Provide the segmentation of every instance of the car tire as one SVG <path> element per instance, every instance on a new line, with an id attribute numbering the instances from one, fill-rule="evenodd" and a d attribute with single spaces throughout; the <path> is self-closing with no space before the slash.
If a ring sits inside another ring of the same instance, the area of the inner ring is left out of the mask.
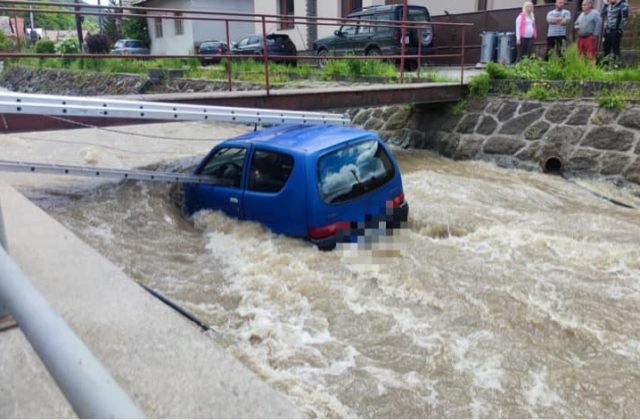
<path id="1" fill-rule="evenodd" d="M 365 53 L 366 56 L 373 57 L 378 57 L 382 56 L 382 54 L 381 50 L 377 47 L 370 47 Z"/>
<path id="2" fill-rule="evenodd" d="M 317 54 L 319 58 L 318 62 L 318 66 L 321 68 L 325 68 L 328 62 L 328 58 L 327 58 L 329 54 L 328 50 L 324 49 L 320 49 Z"/>

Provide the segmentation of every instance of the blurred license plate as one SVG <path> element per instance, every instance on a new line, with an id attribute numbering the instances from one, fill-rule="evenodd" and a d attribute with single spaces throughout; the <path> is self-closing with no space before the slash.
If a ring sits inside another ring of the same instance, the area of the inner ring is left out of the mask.
<path id="1" fill-rule="evenodd" d="M 405 35 L 405 44 L 409 44 L 410 42 L 410 38 L 408 34 L 406 37 Z"/>

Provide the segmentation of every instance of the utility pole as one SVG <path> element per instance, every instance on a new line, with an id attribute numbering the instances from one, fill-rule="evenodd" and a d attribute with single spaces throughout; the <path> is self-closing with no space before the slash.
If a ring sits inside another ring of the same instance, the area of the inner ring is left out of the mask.
<path id="1" fill-rule="evenodd" d="M 32 5 L 30 3 L 29 7 L 30 11 L 30 24 L 32 31 L 35 27 L 34 22 L 34 17 L 32 9 Z"/>
<path id="2" fill-rule="evenodd" d="M 102 34 L 103 34 L 103 14 L 102 16 L 103 11 L 100 7 L 99 10 L 100 13 L 99 18 L 99 33 Z M 101 0 L 97 0 L 97 5 L 100 6 L 101 6 Z"/>
<path id="3" fill-rule="evenodd" d="M 78 40 L 80 51 L 82 54 L 83 50 L 83 41 L 82 22 L 82 18 L 80 14 L 76 14 L 76 24 Z M 79 12 L 81 10 L 80 7 L 75 7 L 75 10 Z M 75 0 L 75 4 L 80 4 L 80 0 Z"/>

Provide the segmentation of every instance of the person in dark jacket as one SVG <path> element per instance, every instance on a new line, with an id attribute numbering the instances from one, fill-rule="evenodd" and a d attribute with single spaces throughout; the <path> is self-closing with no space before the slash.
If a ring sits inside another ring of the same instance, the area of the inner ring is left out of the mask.
<path id="1" fill-rule="evenodd" d="M 614 57 L 617 59 L 621 58 L 620 47 L 624 31 L 629 18 L 629 7 L 626 0 L 610 0 L 605 5 L 602 12 L 602 18 L 605 26 L 604 43 L 604 53 L 605 57 L 613 53 Z"/>

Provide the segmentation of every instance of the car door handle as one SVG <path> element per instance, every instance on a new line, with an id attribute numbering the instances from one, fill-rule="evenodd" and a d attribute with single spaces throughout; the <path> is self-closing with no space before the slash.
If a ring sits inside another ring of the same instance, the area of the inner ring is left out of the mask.
<path id="1" fill-rule="evenodd" d="M 236 204 L 240 203 L 239 202 L 238 198 L 234 197 L 232 197 L 229 199 L 230 203 Z"/>

